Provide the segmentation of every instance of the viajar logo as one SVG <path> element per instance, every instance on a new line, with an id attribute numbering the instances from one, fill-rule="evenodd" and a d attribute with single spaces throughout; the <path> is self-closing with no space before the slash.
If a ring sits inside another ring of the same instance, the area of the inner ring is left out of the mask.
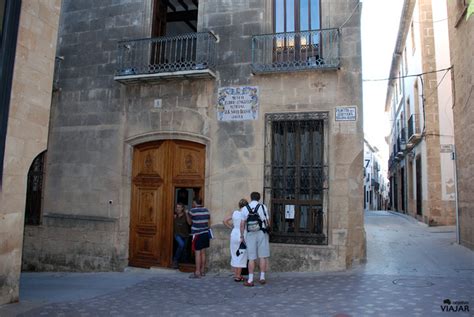
<path id="1" fill-rule="evenodd" d="M 466 301 L 453 301 L 453 303 L 450 299 L 446 299 L 443 301 L 443 305 L 440 306 L 442 311 L 445 312 L 469 312 L 469 303 Z"/>

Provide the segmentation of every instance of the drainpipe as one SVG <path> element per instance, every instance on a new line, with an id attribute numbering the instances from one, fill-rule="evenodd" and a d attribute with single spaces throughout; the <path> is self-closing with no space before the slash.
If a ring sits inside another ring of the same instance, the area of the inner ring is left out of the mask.
<path id="1" fill-rule="evenodd" d="M 460 244 L 460 232 L 459 215 L 459 211 L 458 192 L 458 188 L 457 183 L 458 185 L 457 170 L 457 156 L 456 147 L 454 143 L 453 148 L 452 158 L 454 167 L 454 176 L 455 196 L 455 205 L 456 225 L 456 236 L 457 244 Z"/>
<path id="2" fill-rule="evenodd" d="M 402 79 L 402 85 L 401 90 L 402 88 L 403 103 L 402 108 L 403 106 L 403 117 L 402 128 L 403 138 L 405 143 L 403 152 L 405 153 L 403 158 L 404 164 L 403 191 L 404 189 L 403 198 L 402 204 L 403 202 L 403 213 L 408 214 L 408 173 L 408 156 L 406 151 L 407 145 L 407 118 L 406 104 L 407 100 L 406 89 L 406 84 L 405 79 Z M 405 68 L 403 64 L 404 62 L 402 55 L 400 55 L 400 62 L 401 72 L 402 76 L 408 75 L 405 72 Z"/>

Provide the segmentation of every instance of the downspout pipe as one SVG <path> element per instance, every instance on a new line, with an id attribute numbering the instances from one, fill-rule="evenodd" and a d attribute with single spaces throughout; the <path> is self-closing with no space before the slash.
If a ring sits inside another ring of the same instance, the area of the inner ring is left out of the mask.
<path id="1" fill-rule="evenodd" d="M 459 213 L 459 209 L 458 192 L 458 188 L 457 167 L 457 157 L 456 146 L 454 143 L 454 147 L 453 151 L 452 156 L 454 167 L 454 176 L 455 196 L 455 206 L 456 226 L 456 238 L 457 244 L 460 244 L 460 232 Z"/>

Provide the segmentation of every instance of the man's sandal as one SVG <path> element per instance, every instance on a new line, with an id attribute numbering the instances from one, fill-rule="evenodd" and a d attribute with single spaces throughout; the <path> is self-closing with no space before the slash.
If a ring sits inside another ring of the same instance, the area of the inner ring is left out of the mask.
<path id="1" fill-rule="evenodd" d="M 195 273 L 193 273 L 188 277 L 192 279 L 197 279 L 201 278 L 201 276 Z"/>
<path id="2" fill-rule="evenodd" d="M 249 287 L 253 287 L 254 285 L 254 283 L 252 282 L 245 281 L 243 284 L 244 286 Z"/>
<path id="3" fill-rule="evenodd" d="M 261 279 L 260 278 L 259 283 L 262 285 L 266 284 L 266 280 L 265 279 Z"/>

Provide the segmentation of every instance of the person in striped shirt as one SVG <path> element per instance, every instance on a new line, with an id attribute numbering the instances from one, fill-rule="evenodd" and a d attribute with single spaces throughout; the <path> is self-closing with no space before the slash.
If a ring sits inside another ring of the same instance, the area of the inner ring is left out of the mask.
<path id="1" fill-rule="evenodd" d="M 189 278 L 200 278 L 205 275 L 206 257 L 206 249 L 209 248 L 209 237 L 210 215 L 209 210 L 202 205 L 202 199 L 198 198 L 194 198 L 191 210 L 187 214 L 187 220 L 191 227 L 191 234 L 193 235 L 192 248 L 195 253 L 195 272 Z"/>

